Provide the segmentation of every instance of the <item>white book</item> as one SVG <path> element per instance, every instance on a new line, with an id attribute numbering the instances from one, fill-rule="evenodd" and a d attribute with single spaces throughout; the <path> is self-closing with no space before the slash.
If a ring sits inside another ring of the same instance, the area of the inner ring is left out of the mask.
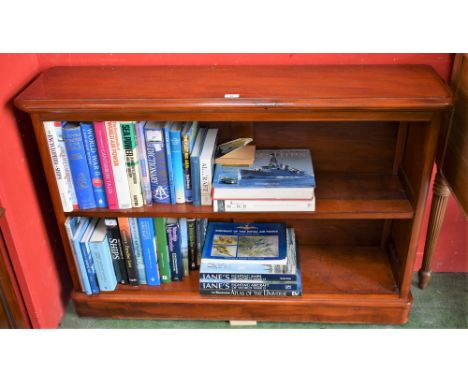
<path id="1" fill-rule="evenodd" d="M 309 200 L 213 200 L 213 211 L 216 212 L 273 212 L 271 211 L 280 212 L 311 212 L 315 211 L 315 197 Z"/>
<path id="2" fill-rule="evenodd" d="M 208 129 L 200 154 L 199 160 L 200 174 L 201 200 L 201 205 L 212 205 L 212 200 L 211 195 L 213 174 L 214 160 L 215 153 L 216 153 L 218 129 Z"/>
<path id="3" fill-rule="evenodd" d="M 66 149 L 62 136 L 62 127 L 60 122 L 54 121 L 47 121 L 43 123 L 52 163 L 61 201 L 64 212 L 71 212 L 77 205 L 76 195 L 71 175 Z"/>
<path id="4" fill-rule="evenodd" d="M 120 209 L 132 208 L 132 203 L 126 168 L 125 155 L 122 137 L 119 124 L 115 121 L 106 121 L 105 125 L 108 138 L 108 142 L 114 180 L 117 195 L 118 203 Z"/>

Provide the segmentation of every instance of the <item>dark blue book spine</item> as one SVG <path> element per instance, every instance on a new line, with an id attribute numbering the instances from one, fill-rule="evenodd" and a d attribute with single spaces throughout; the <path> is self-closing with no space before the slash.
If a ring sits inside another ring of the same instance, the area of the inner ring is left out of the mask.
<path id="1" fill-rule="evenodd" d="M 163 128 L 164 134 L 165 146 L 166 150 L 167 168 L 168 173 L 169 183 L 170 198 L 171 204 L 176 204 L 176 198 L 175 187 L 174 174 L 172 156 L 171 147 L 170 130 L 172 125 L 168 124 Z"/>
<path id="2" fill-rule="evenodd" d="M 145 134 L 147 153 L 148 165 L 150 178 L 152 197 L 154 203 L 163 204 L 170 204 L 170 196 L 168 176 L 166 161 L 165 146 L 162 136 L 163 133 L 160 128 L 159 134 L 153 129 L 148 129 L 145 125 Z M 155 135 L 161 136 L 161 140 L 157 139 L 153 139 Z"/>
<path id="3" fill-rule="evenodd" d="M 95 200 L 97 207 L 102 208 L 106 208 L 108 205 L 105 192 L 105 188 L 97 146 L 93 124 L 90 122 L 81 122 L 80 125 L 88 163 Z"/>
<path id="4" fill-rule="evenodd" d="M 137 218 L 138 226 L 139 230 L 145 268 L 147 284 L 153 286 L 160 285 L 160 279 L 158 269 L 156 250 L 156 246 L 155 231 L 153 222 L 153 218 Z"/>
<path id="5" fill-rule="evenodd" d="M 83 256 L 83 259 L 88 277 L 92 293 L 97 295 L 100 291 L 98 284 L 96 272 L 93 259 L 90 250 L 85 242 L 80 243 L 81 247 L 81 251 Z"/>
<path id="6" fill-rule="evenodd" d="M 228 281 L 230 282 L 220 281 L 208 281 L 200 278 L 200 289 L 207 290 L 232 290 L 255 291 L 260 291 L 264 290 L 273 291 L 280 291 L 286 290 L 293 291 L 297 291 L 298 287 L 297 283 L 281 283 L 259 282 L 236 282 Z"/>
<path id="7" fill-rule="evenodd" d="M 166 227 L 170 263 L 171 275 L 171 281 L 178 281 L 182 280 L 183 276 L 183 268 L 182 261 L 183 263 L 181 247 L 180 229 L 177 223 L 167 223 Z"/>
<path id="8" fill-rule="evenodd" d="M 80 209 L 85 209 L 96 208 L 96 204 L 92 184 L 85 148 L 80 127 L 79 125 L 71 124 L 67 123 L 63 129 L 63 137 L 65 144 L 71 172 L 78 203 Z"/>

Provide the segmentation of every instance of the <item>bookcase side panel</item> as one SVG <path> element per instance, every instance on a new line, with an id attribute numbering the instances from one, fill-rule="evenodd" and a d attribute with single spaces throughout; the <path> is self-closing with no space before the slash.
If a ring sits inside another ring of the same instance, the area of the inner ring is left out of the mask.
<path id="1" fill-rule="evenodd" d="M 399 172 L 403 182 L 406 187 L 409 200 L 413 206 L 414 214 L 414 218 L 407 220 L 393 220 L 391 236 L 395 246 L 395 250 L 400 262 L 400 278 L 399 282 L 402 296 L 407 296 L 410 290 L 413 269 L 419 237 L 421 230 L 423 216 L 429 189 L 437 142 L 440 129 L 441 119 L 441 113 L 435 113 L 431 122 L 427 123 L 409 123 L 405 150 Z"/>
<path id="2" fill-rule="evenodd" d="M 64 224 L 66 217 L 64 213 L 56 180 L 52 163 L 49 152 L 43 124 L 44 118 L 43 120 L 39 114 L 31 114 L 34 132 L 39 150 L 41 159 L 46 177 L 47 183 L 57 222 L 61 237 L 61 241 L 64 247 L 65 251 L 68 268 L 71 276 L 74 290 L 81 290 L 79 279 L 75 265 L 72 252 L 69 243 L 68 238 Z"/>

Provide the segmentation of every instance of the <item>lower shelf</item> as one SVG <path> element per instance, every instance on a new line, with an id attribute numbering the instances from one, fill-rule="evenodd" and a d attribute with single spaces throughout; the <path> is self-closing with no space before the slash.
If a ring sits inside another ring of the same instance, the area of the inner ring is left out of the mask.
<path id="1" fill-rule="evenodd" d="M 190 276 L 181 282 L 175 282 L 157 287 L 143 286 L 139 287 L 119 286 L 118 290 L 91 296 L 75 292 L 73 297 L 78 315 L 86 316 L 124 318 L 163 319 L 283 321 L 296 322 L 403 323 L 408 319 L 411 302 L 411 297 L 401 298 L 386 255 L 379 247 L 342 247 L 302 246 L 300 250 L 303 284 L 303 295 L 299 297 L 251 297 L 229 296 L 201 296 L 198 291 L 198 272 L 191 272 Z"/>

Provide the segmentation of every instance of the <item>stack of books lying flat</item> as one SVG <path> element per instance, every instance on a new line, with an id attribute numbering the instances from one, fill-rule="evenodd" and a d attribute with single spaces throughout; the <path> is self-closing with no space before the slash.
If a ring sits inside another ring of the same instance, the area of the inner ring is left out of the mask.
<path id="1" fill-rule="evenodd" d="M 209 222 L 206 234 L 200 269 L 200 293 L 204 295 L 261 296 L 300 296 L 302 292 L 301 274 L 296 246 L 294 229 L 286 228 L 286 224 L 276 223 L 231 223 Z"/>
<path id="2" fill-rule="evenodd" d="M 216 165 L 213 181 L 213 208 L 215 212 L 243 212 L 294 211 L 315 211 L 315 179 L 310 150 L 302 149 L 290 149 L 268 150 L 262 149 L 255 152 L 255 160 L 252 166 L 234 166 Z"/>

